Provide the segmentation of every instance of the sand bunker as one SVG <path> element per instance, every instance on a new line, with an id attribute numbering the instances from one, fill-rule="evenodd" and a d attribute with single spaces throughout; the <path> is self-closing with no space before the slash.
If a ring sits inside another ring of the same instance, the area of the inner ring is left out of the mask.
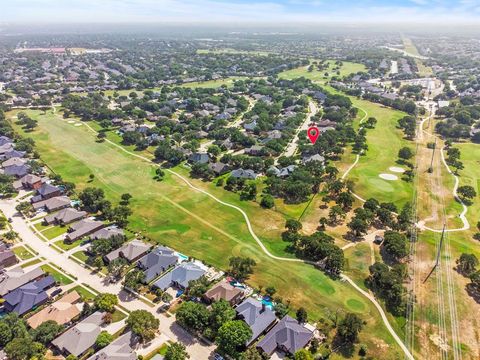
<path id="1" fill-rule="evenodd" d="M 77 127 L 79 126 L 82 126 L 82 123 L 77 123 L 73 125 Z"/>
<path id="2" fill-rule="evenodd" d="M 385 180 L 393 181 L 394 180 L 398 180 L 398 177 L 396 175 L 390 174 L 380 174 L 379 177 Z"/>
<path id="3" fill-rule="evenodd" d="M 399 167 L 390 167 L 389 170 L 396 173 L 403 173 L 406 171 L 403 168 Z"/>

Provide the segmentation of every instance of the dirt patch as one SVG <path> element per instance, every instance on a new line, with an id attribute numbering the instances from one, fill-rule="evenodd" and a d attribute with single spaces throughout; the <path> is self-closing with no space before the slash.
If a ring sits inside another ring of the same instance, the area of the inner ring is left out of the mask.
<path id="1" fill-rule="evenodd" d="M 385 180 L 392 181 L 398 180 L 398 176 L 391 174 L 389 174 L 383 173 L 379 175 L 379 177 Z"/>

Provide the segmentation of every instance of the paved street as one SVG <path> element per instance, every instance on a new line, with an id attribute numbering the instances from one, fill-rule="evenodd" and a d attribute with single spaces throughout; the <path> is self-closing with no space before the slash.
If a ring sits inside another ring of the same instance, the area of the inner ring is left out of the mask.
<path id="1" fill-rule="evenodd" d="M 208 346 L 201 343 L 174 322 L 175 318 L 173 316 L 169 317 L 156 312 L 158 306 L 152 307 L 139 300 L 137 297 L 123 290 L 120 283 L 109 283 L 103 278 L 95 274 L 90 270 L 83 266 L 68 258 L 70 252 L 66 253 L 60 253 L 38 237 L 32 230 L 26 220 L 15 211 L 16 201 L 11 200 L 0 200 L 0 209 L 6 217 L 12 219 L 11 227 L 18 233 L 20 238 L 33 249 L 38 252 L 38 256 L 43 257 L 55 265 L 60 269 L 63 269 L 78 279 L 73 281 L 78 284 L 86 284 L 95 290 L 99 293 L 111 293 L 118 294 L 119 298 L 119 304 L 130 311 L 143 309 L 148 311 L 155 315 L 160 321 L 160 327 L 161 335 L 157 336 L 153 341 L 138 351 L 139 354 L 145 355 L 159 347 L 166 341 L 179 341 L 187 346 L 187 350 L 193 359 L 209 359 L 211 356 L 215 347 L 212 345 Z"/>

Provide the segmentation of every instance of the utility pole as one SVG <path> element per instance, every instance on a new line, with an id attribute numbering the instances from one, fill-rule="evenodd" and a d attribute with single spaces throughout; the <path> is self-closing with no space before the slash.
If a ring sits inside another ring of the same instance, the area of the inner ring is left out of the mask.
<path id="1" fill-rule="evenodd" d="M 445 233 L 446 223 L 444 223 L 442 232 L 440 242 L 437 253 L 435 264 L 432 269 L 423 282 L 424 283 L 425 283 L 437 267 L 439 264 L 439 262 L 441 254 L 441 250 L 443 246 L 443 244 Z"/>
<path id="2" fill-rule="evenodd" d="M 431 173 L 433 172 L 433 167 L 434 155 L 435 155 L 437 139 L 435 137 L 435 141 L 434 143 L 432 155 L 430 167 L 429 166 L 428 172 Z"/>

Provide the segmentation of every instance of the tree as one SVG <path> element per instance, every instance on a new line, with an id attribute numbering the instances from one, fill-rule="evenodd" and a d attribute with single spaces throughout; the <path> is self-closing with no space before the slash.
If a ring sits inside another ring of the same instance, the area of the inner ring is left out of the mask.
<path id="1" fill-rule="evenodd" d="M 477 195 L 475 190 L 472 186 L 468 185 L 463 185 L 465 186 L 460 186 L 457 190 L 458 194 L 464 199 L 462 200 L 468 200 L 468 201 L 476 197 Z"/>
<path id="2" fill-rule="evenodd" d="M 97 338 L 95 342 L 95 347 L 96 345 L 97 349 L 101 349 L 109 345 L 113 340 L 113 336 L 106 331 L 101 331 Z"/>
<path id="3" fill-rule="evenodd" d="M 176 314 L 176 318 L 180 325 L 184 327 L 196 331 L 201 332 L 208 326 L 210 316 L 209 312 L 205 306 L 199 303 L 188 301 L 182 304 Z"/>
<path id="4" fill-rule="evenodd" d="M 169 345 L 165 354 L 165 360 L 182 360 L 189 359 L 190 357 L 188 353 L 186 352 L 186 348 L 184 344 L 180 343 L 173 343 Z"/>
<path id="5" fill-rule="evenodd" d="M 96 213 L 105 209 L 105 199 L 104 190 L 97 188 L 87 187 L 79 194 L 79 198 L 82 203 L 82 207 L 88 212 L 92 213 Z"/>
<path id="6" fill-rule="evenodd" d="M 302 307 L 301 307 L 297 310 L 296 314 L 296 318 L 299 323 L 306 323 L 308 319 L 307 311 Z"/>
<path id="7" fill-rule="evenodd" d="M 218 346 L 220 352 L 224 353 L 234 358 L 238 357 L 239 352 L 240 348 L 244 347 L 246 342 L 250 339 L 252 335 L 252 331 L 248 325 L 244 321 L 238 320 L 233 320 L 225 323 L 219 328 L 218 334 L 216 338 L 216 342 Z"/>
<path id="8" fill-rule="evenodd" d="M 128 193 L 125 193 L 121 195 L 121 200 L 120 204 L 123 205 L 128 205 L 130 201 L 130 200 L 132 197 L 132 195 Z"/>
<path id="9" fill-rule="evenodd" d="M 33 358 L 38 358 L 42 359 L 46 351 L 46 349 L 41 343 L 33 341 L 29 336 L 24 338 L 15 338 L 5 346 L 4 350 L 10 360 L 30 360 Z"/>
<path id="10" fill-rule="evenodd" d="M 97 135 L 97 138 L 98 142 L 104 142 L 106 137 L 107 137 L 106 133 L 102 131 L 103 132 L 99 132 Z"/>
<path id="11" fill-rule="evenodd" d="M 260 204 L 263 208 L 265 208 L 269 209 L 274 207 L 274 200 L 273 196 L 269 195 L 270 194 L 266 194 L 262 196 Z"/>
<path id="12" fill-rule="evenodd" d="M 293 232 L 297 232 L 301 230 L 302 228 L 302 223 L 297 220 L 293 219 L 288 219 L 286 222 L 285 226 L 288 231 Z"/>
<path id="13" fill-rule="evenodd" d="M 33 339 L 38 342 L 44 345 L 47 345 L 60 334 L 64 330 L 63 326 L 58 324 L 52 320 L 48 320 L 39 325 L 36 329 L 32 329 L 31 334 Z"/>
<path id="14" fill-rule="evenodd" d="M 29 336 L 25 322 L 17 313 L 13 312 L 9 313 L 0 319 L 0 346 L 4 346 L 8 343 L 14 338 L 27 337 Z"/>
<path id="15" fill-rule="evenodd" d="M 118 299 L 117 295 L 108 293 L 101 293 L 96 296 L 94 300 L 94 304 L 97 309 L 101 311 L 104 311 L 112 313 L 115 311 L 115 308 L 118 304 Z"/>
<path id="16" fill-rule="evenodd" d="M 252 259 L 248 257 L 231 257 L 229 260 L 230 267 L 228 271 L 231 276 L 240 281 L 247 279 L 253 272 L 253 268 L 256 266 L 256 262 Z"/>
<path id="17" fill-rule="evenodd" d="M 235 311 L 230 304 L 230 303 L 222 299 L 218 301 L 213 303 L 211 309 L 209 321 L 210 327 L 215 334 L 221 326 L 225 323 L 234 319 L 236 315 Z"/>
<path id="18" fill-rule="evenodd" d="M 130 314 L 126 321 L 127 325 L 133 333 L 139 336 L 142 342 L 147 342 L 151 340 L 155 337 L 155 334 L 158 330 L 160 323 L 158 319 L 154 317 L 151 313 L 145 310 L 133 310 Z"/>
<path id="19" fill-rule="evenodd" d="M 203 296 L 208 289 L 209 282 L 207 278 L 205 276 L 201 276 L 199 279 L 195 280 L 191 280 L 188 284 L 188 294 L 189 296 L 199 298 Z"/>
<path id="20" fill-rule="evenodd" d="M 256 347 L 250 347 L 241 355 L 240 360 L 264 360 L 262 356 Z"/>
<path id="21" fill-rule="evenodd" d="M 125 275 L 125 271 L 128 269 L 129 265 L 128 261 L 124 258 L 123 257 L 119 257 L 119 258 L 113 260 L 109 262 L 108 267 L 108 276 L 113 279 L 118 279 L 124 276 Z"/>
<path id="22" fill-rule="evenodd" d="M 392 231 L 386 231 L 384 235 L 384 240 L 382 245 L 388 255 L 392 257 L 396 262 L 408 255 L 407 241 L 406 236 L 398 232 Z"/>
<path id="23" fill-rule="evenodd" d="M 368 231 L 368 223 L 363 219 L 356 217 L 355 217 L 348 223 L 348 227 L 353 231 L 356 236 L 360 236 Z"/>
<path id="24" fill-rule="evenodd" d="M 134 269 L 126 274 L 124 282 L 124 286 L 135 291 L 137 291 L 145 280 L 145 276 L 143 272 L 138 269 Z"/>
<path id="25" fill-rule="evenodd" d="M 294 360 L 314 360 L 313 356 L 310 352 L 305 349 L 301 349 L 297 351 L 294 356 Z"/>
<path id="26" fill-rule="evenodd" d="M 398 157 L 404 160 L 408 160 L 412 158 L 414 154 L 412 150 L 408 147 L 403 147 L 399 150 L 398 155 Z"/>
<path id="27" fill-rule="evenodd" d="M 362 329 L 364 325 L 361 319 L 355 314 L 351 313 L 347 313 L 344 319 L 342 319 L 338 326 L 337 331 L 337 335 L 345 342 L 351 343 L 355 343 L 358 339 L 358 334 Z"/>
<path id="28" fill-rule="evenodd" d="M 155 175 L 155 179 L 159 181 L 163 180 L 164 176 L 165 176 L 165 172 L 159 167 L 157 167 L 155 171 L 156 177 Z"/>
<path id="29" fill-rule="evenodd" d="M 474 254 L 470 254 L 462 253 L 460 257 L 456 262 L 457 266 L 457 270 L 462 274 L 466 276 L 470 276 L 475 270 L 476 268 L 479 264 L 479 262 L 477 258 Z"/>
<path id="30" fill-rule="evenodd" d="M 329 221 L 333 224 L 336 224 L 341 220 L 345 219 L 346 215 L 345 211 L 343 210 L 341 206 L 337 205 L 335 205 L 330 208 L 328 217 Z"/>

